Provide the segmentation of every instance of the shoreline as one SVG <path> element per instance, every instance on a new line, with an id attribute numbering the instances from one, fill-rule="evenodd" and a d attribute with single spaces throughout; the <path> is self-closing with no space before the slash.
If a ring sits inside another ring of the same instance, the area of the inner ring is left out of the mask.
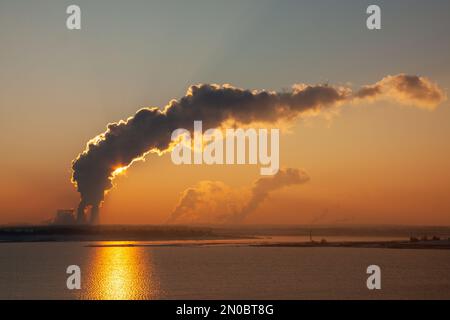
<path id="1" fill-rule="evenodd" d="M 14 227 L 6 227 L 0 228 L 0 243 L 49 242 L 81 242 L 104 241 L 161 241 L 184 240 L 218 240 L 248 238 L 238 235 L 232 235 L 214 232 L 211 228 L 173 226 L 102 226 L 36 226 Z"/>
<path id="2" fill-rule="evenodd" d="M 323 243 L 317 242 L 302 242 L 280 243 L 264 243 L 251 245 L 258 247 L 288 247 L 317 248 L 353 248 L 384 249 L 431 249 L 450 250 L 450 240 L 440 240 L 438 241 L 422 241 L 418 242 L 400 241 L 354 241 L 332 242 Z"/>
<path id="3" fill-rule="evenodd" d="M 450 250 L 450 241 L 446 240 L 434 241 L 427 241 L 415 243 L 404 241 L 342 241 L 322 243 L 318 242 L 275 242 L 271 243 L 266 241 L 264 242 L 241 242 L 205 242 L 197 243 L 194 241 L 206 241 L 202 239 L 195 240 L 180 240 L 186 243 L 160 243 L 142 244 L 138 243 L 122 244 L 94 244 L 86 245 L 86 247 L 102 248 L 113 247 L 199 247 L 220 246 L 243 247 L 267 247 L 290 248 L 356 248 L 379 249 L 428 249 Z M 236 239 L 227 239 L 231 241 Z"/>
<path id="4" fill-rule="evenodd" d="M 230 246 L 304 248 L 365 248 L 394 249 L 429 249 L 450 250 L 450 229 L 445 228 L 440 230 L 425 228 L 421 230 L 401 228 L 386 228 L 381 229 L 354 228 L 327 228 L 323 227 L 309 228 L 288 228 L 284 229 L 272 228 L 254 228 L 248 227 L 234 228 L 195 226 L 147 225 L 139 226 L 113 225 L 77 226 L 22 226 L 0 227 L 0 244 L 13 243 L 55 243 L 84 242 L 87 247 L 112 247 L 123 246 L 132 247 L 157 246 L 161 247 L 180 246 L 216 246 L 223 245 Z M 319 241 L 313 241 L 311 233 L 313 229 L 315 238 L 323 239 Z M 112 242 L 98 245 L 94 242 Z M 368 239 L 355 239 L 361 236 Z M 378 239 L 375 235 L 383 237 Z M 401 234 L 402 239 L 398 239 Z M 410 236 L 406 237 L 407 232 Z"/>

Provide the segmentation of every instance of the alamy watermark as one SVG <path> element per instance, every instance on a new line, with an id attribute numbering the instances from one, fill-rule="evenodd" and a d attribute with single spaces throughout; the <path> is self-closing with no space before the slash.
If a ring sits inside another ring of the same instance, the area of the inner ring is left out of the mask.
<path id="1" fill-rule="evenodd" d="M 366 284 L 368 289 L 371 290 L 381 290 L 381 268 L 377 265 L 371 265 L 369 266 L 368 266 L 366 271 L 369 276 L 367 279 Z"/>
<path id="2" fill-rule="evenodd" d="M 80 30 L 81 28 L 81 8 L 77 5 L 71 5 L 67 7 L 66 12 L 69 15 L 66 20 L 66 25 L 67 29 L 72 30 Z"/>
<path id="3" fill-rule="evenodd" d="M 381 10 L 380 6 L 376 5 L 369 5 L 366 10 L 366 14 L 370 15 L 366 18 L 366 25 L 367 29 L 372 30 L 381 30 Z M 69 5 L 66 10 L 66 14 L 70 15 L 66 19 L 66 26 L 68 30 L 81 30 L 81 10 L 80 6 L 76 5 Z"/>
<path id="4" fill-rule="evenodd" d="M 171 155 L 172 162 L 177 165 L 186 164 L 193 164 L 197 165 L 204 164 L 210 165 L 217 164 L 244 164 L 261 165 L 260 171 L 261 175 L 273 175 L 277 173 L 279 169 L 279 129 L 255 129 L 251 128 L 245 129 L 240 128 L 236 129 L 208 129 L 203 134 L 203 126 L 202 121 L 194 121 L 193 139 L 189 130 L 181 128 L 173 131 L 171 138 L 174 145 Z"/>
<path id="5" fill-rule="evenodd" d="M 381 8 L 377 5 L 371 5 L 367 7 L 366 13 L 369 14 L 369 15 L 366 21 L 366 25 L 369 30 L 380 30 L 381 28 Z"/>
<path id="6" fill-rule="evenodd" d="M 66 272 L 69 276 L 66 281 L 66 285 L 69 290 L 77 290 L 81 289 L 81 270 L 79 266 L 77 265 L 71 265 L 67 267 Z"/>

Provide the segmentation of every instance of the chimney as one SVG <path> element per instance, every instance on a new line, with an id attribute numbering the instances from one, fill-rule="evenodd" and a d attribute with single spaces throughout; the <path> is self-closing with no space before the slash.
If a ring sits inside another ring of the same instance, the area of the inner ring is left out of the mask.
<path id="1" fill-rule="evenodd" d="M 91 208 L 90 220 L 90 224 L 93 225 L 95 225 L 99 223 L 99 206 L 97 205 L 93 205 Z"/>
<path id="2" fill-rule="evenodd" d="M 77 210 L 77 223 L 80 224 L 84 224 L 86 222 L 85 213 L 85 206 L 83 202 L 80 202 L 80 203 Z"/>

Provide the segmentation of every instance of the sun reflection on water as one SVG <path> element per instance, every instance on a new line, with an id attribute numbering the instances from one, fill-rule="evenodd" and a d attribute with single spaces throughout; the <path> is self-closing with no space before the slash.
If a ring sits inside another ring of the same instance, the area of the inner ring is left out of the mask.
<path id="1" fill-rule="evenodd" d="M 96 247 L 92 248 L 94 251 L 86 275 L 88 280 L 85 292 L 87 299 L 121 300 L 130 299 L 154 299 L 158 297 L 158 283 L 152 271 L 152 263 L 150 250 L 140 247 L 127 247 L 126 244 L 132 244 L 132 242 L 102 242 L 103 247 Z"/>

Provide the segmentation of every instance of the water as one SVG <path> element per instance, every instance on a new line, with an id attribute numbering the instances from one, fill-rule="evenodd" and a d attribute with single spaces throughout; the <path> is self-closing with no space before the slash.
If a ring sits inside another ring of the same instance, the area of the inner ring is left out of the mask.
<path id="1" fill-rule="evenodd" d="M 198 246 L 199 242 L 188 242 L 166 243 L 172 246 L 161 246 L 165 243 L 134 243 L 138 245 L 153 244 L 158 246 L 125 246 L 121 243 L 24 243 L 0 244 L 0 299 L 433 299 L 450 299 L 450 252 L 445 250 L 415 250 L 348 248 L 310 248 L 248 247 L 243 240 L 214 244 L 204 240 L 205 246 Z M 369 291 L 366 286 L 366 267 L 372 264 L 380 265 L 382 272 L 382 291 Z M 66 288 L 66 267 L 73 264 L 80 265 L 82 272 L 82 289 L 71 291 Z"/>

